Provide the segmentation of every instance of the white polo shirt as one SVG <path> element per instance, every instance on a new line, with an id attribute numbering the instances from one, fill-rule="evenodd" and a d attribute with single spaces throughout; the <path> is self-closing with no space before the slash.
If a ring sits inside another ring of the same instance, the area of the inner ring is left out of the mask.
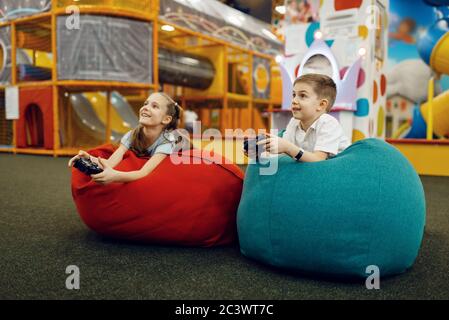
<path id="1" fill-rule="evenodd" d="M 344 150 L 350 145 L 350 141 L 344 134 L 343 129 L 337 119 L 328 114 L 322 114 L 305 132 L 300 125 L 300 120 L 293 118 L 290 120 L 284 133 L 283 138 L 291 142 L 309 152 L 320 151 L 329 153 L 331 155 L 336 155 Z"/>

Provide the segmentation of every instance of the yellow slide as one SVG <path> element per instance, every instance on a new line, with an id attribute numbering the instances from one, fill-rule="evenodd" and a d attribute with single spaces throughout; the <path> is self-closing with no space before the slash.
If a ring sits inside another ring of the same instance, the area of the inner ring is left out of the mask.
<path id="1" fill-rule="evenodd" d="M 106 125 L 106 116 L 107 98 L 106 94 L 102 93 L 94 92 L 90 92 L 88 93 L 84 93 L 84 95 L 89 101 L 92 107 L 100 120 Z M 119 133 L 124 134 L 133 128 L 128 123 L 124 122 L 115 109 L 111 107 L 111 129 Z"/>
<path id="2" fill-rule="evenodd" d="M 448 90 L 434 98 L 432 102 L 433 124 L 433 132 L 440 137 L 449 136 L 449 90 Z M 449 75 L 449 31 L 438 42 L 434 49 L 433 49 L 430 61 L 430 65 L 434 71 L 440 74 L 444 74 Z M 421 105 L 421 113 L 428 125 L 429 123 L 428 114 L 429 104 L 428 102 Z"/>
<path id="3" fill-rule="evenodd" d="M 449 136 L 449 90 L 444 92 L 433 99 L 432 103 L 433 121 L 433 131 L 436 135 L 441 137 L 445 136 Z M 429 123 L 428 118 L 428 110 L 430 104 L 426 103 L 421 106 L 421 113 L 427 124 Z"/>
<path id="4" fill-rule="evenodd" d="M 40 67 L 47 68 L 51 69 L 53 63 L 52 58 L 52 54 L 50 53 L 45 52 L 41 51 L 37 51 L 36 50 L 34 60 L 35 58 L 35 66 Z M 31 62 L 32 60 L 33 62 L 33 51 L 29 49 L 23 49 L 23 50 L 28 56 Z"/>
<path id="5" fill-rule="evenodd" d="M 107 106 L 106 101 L 106 94 L 98 92 L 91 93 L 85 93 L 84 95 L 89 101 L 91 105 L 101 122 L 106 126 L 106 110 Z M 117 112 L 115 108 L 111 108 L 111 130 L 121 134 L 125 134 L 127 132 L 132 129 L 131 125 L 124 121 Z M 53 61 L 52 60 L 52 54 L 46 52 L 40 51 L 36 51 L 34 57 L 35 61 L 35 65 L 39 67 L 52 68 Z M 25 52 L 29 57 L 31 62 L 33 60 L 33 51 L 26 48 Z"/>

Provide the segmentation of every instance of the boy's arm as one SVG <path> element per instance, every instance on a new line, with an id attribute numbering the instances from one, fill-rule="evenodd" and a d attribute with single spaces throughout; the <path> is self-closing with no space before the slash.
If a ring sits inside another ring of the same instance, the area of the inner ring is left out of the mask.
<path id="1" fill-rule="evenodd" d="M 320 151 L 309 152 L 302 149 L 303 153 L 299 161 L 306 162 L 316 162 L 326 160 L 328 157 L 328 153 Z M 288 148 L 286 152 L 291 157 L 296 160 L 296 158 L 295 158 L 299 153 L 301 149 L 301 148 L 293 144 L 291 144 Z"/>
<path id="2" fill-rule="evenodd" d="M 342 127 L 336 119 L 329 117 L 330 120 L 325 121 L 318 129 L 317 136 L 317 140 L 314 149 L 317 151 L 309 152 L 302 149 L 303 153 L 299 160 L 303 162 L 314 162 L 326 160 L 330 155 L 334 155 L 338 154 L 339 144 L 341 140 L 344 135 Z M 285 149 L 287 154 L 288 154 L 295 159 L 299 152 L 301 148 L 293 144 L 289 144 Z"/>
<path id="3" fill-rule="evenodd" d="M 319 151 L 309 152 L 302 149 L 293 143 L 283 138 L 281 138 L 271 134 L 265 134 L 269 138 L 258 143 L 259 144 L 265 144 L 268 152 L 276 154 L 281 153 L 285 153 L 297 161 L 296 157 L 301 149 L 303 153 L 299 160 L 303 162 L 316 162 L 328 159 L 328 152 Z"/>

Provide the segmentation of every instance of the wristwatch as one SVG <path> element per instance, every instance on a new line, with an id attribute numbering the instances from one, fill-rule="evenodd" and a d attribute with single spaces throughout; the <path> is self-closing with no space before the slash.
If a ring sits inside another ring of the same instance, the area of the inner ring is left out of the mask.
<path id="1" fill-rule="evenodd" d="M 300 148 L 299 152 L 298 153 L 295 157 L 296 160 L 299 161 L 303 155 L 304 151 L 304 149 Z"/>

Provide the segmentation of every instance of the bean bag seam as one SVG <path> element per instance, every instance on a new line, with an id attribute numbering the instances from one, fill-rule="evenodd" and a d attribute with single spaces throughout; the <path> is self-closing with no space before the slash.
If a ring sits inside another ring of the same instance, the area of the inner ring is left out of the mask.
<path id="1" fill-rule="evenodd" d="M 375 222 L 374 220 L 370 225 L 370 232 L 371 236 L 368 245 L 368 249 L 366 255 L 366 261 L 369 261 L 369 263 L 372 263 L 372 244 L 374 239 L 373 239 L 375 235 L 373 231 L 375 225 L 377 225 L 380 214 L 376 214 Z M 378 179 L 377 198 L 376 203 L 376 207 L 379 207 L 379 204 L 381 200 L 381 184 L 382 178 L 384 174 L 384 170 L 380 171 L 381 168 L 379 163 L 377 163 L 376 166 L 376 172 L 379 172 Z M 368 146 L 370 150 L 374 151 L 376 150 L 372 146 Z M 361 270 L 363 274 L 365 270 Z M 364 266 L 365 268 L 368 266 Z M 363 269 L 363 265 L 362 268 Z"/>
<path id="2" fill-rule="evenodd" d="M 190 158 L 194 158 L 209 161 L 211 165 L 212 164 L 219 166 L 231 173 L 237 177 L 242 180 L 244 176 L 242 171 L 237 167 L 234 168 L 235 164 L 231 161 L 232 163 L 229 164 L 225 163 L 218 163 L 218 161 L 211 156 L 210 157 L 206 156 L 201 152 L 201 156 L 198 156 L 192 153 L 190 149 L 189 152 L 184 152 L 180 154 L 183 156 L 189 156 Z M 223 156 L 219 154 L 216 155 L 220 157 L 221 157 L 220 161 L 225 162 L 230 160 L 228 159 Z M 151 157 L 144 157 L 146 156 L 140 157 L 136 155 L 135 154 L 136 158 L 143 159 L 147 159 L 147 160 Z M 132 152 L 131 150 L 127 150 L 125 154 L 129 157 Z M 114 151 L 115 151 L 116 147 L 115 147 L 111 144 L 105 146 L 112 146 Z M 200 150 L 201 151 L 201 149 L 197 149 L 195 150 Z"/>
<path id="3" fill-rule="evenodd" d="M 269 232 L 270 238 L 271 252 L 271 256 L 273 256 L 276 260 L 276 256 L 273 243 L 272 225 L 273 215 L 273 204 L 274 192 L 272 192 L 270 198 L 269 213 L 270 211 L 269 222 Z M 276 188 L 278 180 L 278 174 L 273 175 L 275 176 L 274 183 L 273 182 L 274 189 L 272 190 L 276 190 Z"/>
<path id="4" fill-rule="evenodd" d="M 203 154 L 199 157 L 190 153 L 191 154 L 187 154 L 192 158 L 196 158 L 198 159 L 210 161 L 212 165 L 213 164 L 219 166 L 231 173 L 242 180 L 243 180 L 243 173 L 240 169 L 236 168 L 238 171 L 236 170 L 230 169 L 234 167 L 229 167 L 229 165 L 236 165 L 234 164 L 229 164 L 217 163 L 216 160 L 211 157 L 211 159 L 207 157 L 204 157 Z M 227 159 L 221 155 L 219 155 L 222 159 L 219 160 L 222 161 L 229 160 Z"/>
<path id="5" fill-rule="evenodd" d="M 191 151 L 195 149 L 189 150 L 181 153 L 181 156 L 187 156 L 191 158 L 199 159 L 209 161 L 209 165 L 213 164 L 221 167 L 234 175 L 242 180 L 243 180 L 243 174 L 241 170 L 239 169 L 234 171 L 229 165 L 233 165 L 235 166 L 236 165 L 232 163 L 228 165 L 229 164 L 219 163 L 220 162 L 226 162 L 228 159 L 219 154 L 215 154 L 207 156 L 202 152 L 199 153 L 202 155 L 198 156 Z M 214 159 L 215 156 L 222 158 L 220 159 Z M 196 150 L 203 151 L 200 149 L 196 149 Z"/>

